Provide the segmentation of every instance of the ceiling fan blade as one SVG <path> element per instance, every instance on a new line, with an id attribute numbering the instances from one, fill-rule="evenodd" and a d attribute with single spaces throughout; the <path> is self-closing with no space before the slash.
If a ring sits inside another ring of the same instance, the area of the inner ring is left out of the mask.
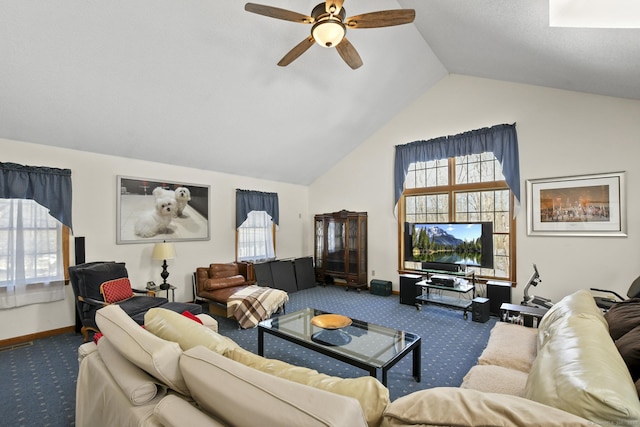
<path id="1" fill-rule="evenodd" d="M 342 59 L 354 70 L 358 68 L 363 65 L 361 58 L 356 50 L 353 45 L 349 42 L 346 36 L 336 47 L 337 50 Z"/>
<path id="2" fill-rule="evenodd" d="M 279 66 L 287 66 L 310 48 L 315 42 L 314 38 L 311 35 L 297 45 L 286 54 L 278 63 Z"/>
<path id="3" fill-rule="evenodd" d="M 350 17 L 345 20 L 345 25 L 350 28 L 374 28 L 392 26 L 405 24 L 413 22 L 415 18 L 415 10 L 411 9 L 399 9 L 395 10 L 390 10 L 367 13 Z"/>
<path id="4" fill-rule="evenodd" d="M 249 12 L 274 18 L 306 24 L 314 23 L 314 19 L 312 17 L 288 10 L 265 5 L 263 5 L 252 3 L 245 3 L 245 10 Z"/>
<path id="5" fill-rule="evenodd" d="M 340 11 L 344 2 L 344 0 L 326 0 L 325 5 L 326 3 L 326 12 L 328 13 L 332 13 L 335 15 L 339 14 Z"/>

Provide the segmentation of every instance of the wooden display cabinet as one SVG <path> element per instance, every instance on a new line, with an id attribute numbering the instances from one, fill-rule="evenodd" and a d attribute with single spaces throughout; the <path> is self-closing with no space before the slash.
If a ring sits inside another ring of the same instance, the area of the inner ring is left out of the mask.
<path id="1" fill-rule="evenodd" d="M 351 287 L 359 289 L 367 286 L 367 213 L 342 210 L 338 212 L 314 215 L 315 248 L 314 253 L 316 281 L 323 283 L 329 283 L 336 279 L 346 280 L 347 290 Z"/>

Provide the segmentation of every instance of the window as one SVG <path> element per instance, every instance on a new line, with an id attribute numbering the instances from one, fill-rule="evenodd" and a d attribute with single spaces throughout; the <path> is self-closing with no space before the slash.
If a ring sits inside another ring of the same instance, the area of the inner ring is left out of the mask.
<path id="1" fill-rule="evenodd" d="M 513 218 L 514 198 L 504 178 L 500 164 L 492 152 L 486 152 L 443 159 L 412 163 L 409 168 L 399 206 L 400 270 L 414 270 L 422 268 L 420 263 L 405 261 L 404 224 L 424 222 L 473 222 L 480 221 L 493 223 L 493 250 L 494 268 L 490 269 L 475 267 L 468 267 L 481 277 L 515 280 L 515 228 Z"/>
<path id="2" fill-rule="evenodd" d="M 258 261 L 275 259 L 275 229 L 279 222 L 279 205 L 277 193 L 270 193 L 251 190 L 236 189 L 236 256 L 238 261 Z"/>
<path id="3" fill-rule="evenodd" d="M 237 259 L 240 261 L 260 261 L 275 259 L 275 225 L 270 215 L 264 211 L 252 211 L 248 213 L 247 218 L 237 229 Z"/>
<path id="4" fill-rule="evenodd" d="M 50 215 L 48 209 L 29 199 L 0 199 L 0 308 L 10 308 L 29 304 L 47 302 L 63 299 L 65 275 L 68 267 L 68 249 L 69 229 Z"/>

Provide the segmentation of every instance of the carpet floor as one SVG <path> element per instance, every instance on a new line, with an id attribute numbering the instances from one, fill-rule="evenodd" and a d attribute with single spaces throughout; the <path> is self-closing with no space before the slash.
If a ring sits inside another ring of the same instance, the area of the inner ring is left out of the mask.
<path id="1" fill-rule="evenodd" d="M 418 390 L 442 386 L 459 386 L 466 372 L 471 368 L 486 345 L 491 329 L 497 320 L 493 317 L 486 323 L 472 322 L 470 313 L 466 321 L 461 311 L 426 304 L 419 312 L 415 307 L 399 304 L 397 295 L 385 297 L 373 295 L 367 291 L 357 292 L 338 286 L 319 287 L 291 293 L 286 309 L 287 314 L 306 307 L 347 315 L 353 318 L 417 334 L 422 337 L 422 381 L 418 384 L 411 375 L 411 355 L 406 356 L 388 372 L 388 386 L 392 400 Z M 75 388 L 77 376 L 77 347 L 82 344 L 82 336 L 78 334 L 62 334 L 0 351 L 0 376 L 3 385 L 0 389 L 0 426 L 37 426 L 63 427 L 75 425 Z M 364 371 L 269 335 L 265 339 L 265 356 L 312 368 L 326 374 L 344 377 L 354 377 L 366 375 Z M 257 328 L 241 330 L 234 320 L 215 316 L 219 323 L 219 332 L 231 338 L 247 350 L 257 353 Z"/>

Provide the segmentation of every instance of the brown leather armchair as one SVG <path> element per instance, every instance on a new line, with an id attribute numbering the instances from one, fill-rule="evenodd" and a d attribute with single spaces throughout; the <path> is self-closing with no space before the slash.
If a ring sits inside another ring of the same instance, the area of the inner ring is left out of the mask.
<path id="1" fill-rule="evenodd" d="M 203 299 L 212 302 L 225 309 L 223 314 L 227 317 L 231 317 L 226 310 L 227 301 L 233 294 L 246 287 L 255 284 L 255 277 L 253 264 L 245 262 L 232 262 L 230 263 L 214 263 L 207 267 L 198 267 L 196 270 L 196 295 L 199 299 Z"/>

